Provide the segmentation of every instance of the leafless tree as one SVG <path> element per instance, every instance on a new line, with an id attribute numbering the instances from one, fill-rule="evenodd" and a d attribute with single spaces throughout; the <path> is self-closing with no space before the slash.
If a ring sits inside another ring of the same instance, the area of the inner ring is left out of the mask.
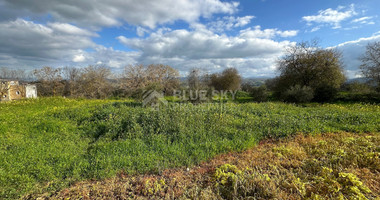
<path id="1" fill-rule="evenodd" d="M 147 76 L 150 82 L 150 84 L 153 84 L 157 86 L 156 90 L 157 89 L 161 89 L 165 94 L 172 94 L 173 90 L 179 87 L 179 72 L 175 69 L 167 65 L 159 64 L 152 64 L 147 66 Z"/>
<path id="2" fill-rule="evenodd" d="M 360 67 L 362 72 L 365 77 L 369 78 L 373 81 L 377 83 L 378 88 L 380 88 L 380 41 L 378 42 L 370 43 L 366 46 L 366 50 L 365 54 L 361 57 L 362 64 Z"/>
<path id="3" fill-rule="evenodd" d="M 63 92 L 64 87 L 64 83 L 62 81 L 61 69 L 59 68 L 54 68 L 46 66 L 42 68 L 34 70 L 33 73 L 37 80 L 38 80 L 38 85 L 37 83 L 39 93 L 43 96 L 61 96 Z"/>
<path id="4" fill-rule="evenodd" d="M 122 79 L 123 83 L 122 84 L 125 90 L 126 89 L 127 90 L 139 88 L 143 88 L 147 85 L 148 81 L 148 79 L 145 66 L 140 64 L 141 65 L 129 65 L 125 67 L 122 75 Z"/>
<path id="5" fill-rule="evenodd" d="M 110 77 L 111 73 L 110 69 L 104 66 L 93 66 L 91 65 L 85 68 L 84 68 L 78 81 L 78 84 L 80 84 L 80 88 L 77 95 L 89 98 L 104 98 L 110 96 L 113 90 L 112 86 L 109 81 L 108 78 Z"/>
<path id="6" fill-rule="evenodd" d="M 1 67 L 0 70 L 0 79 L 4 79 L 21 80 L 26 80 L 30 78 L 30 74 L 25 71 L 26 70 L 20 69 L 10 69 L 5 67 Z"/>
<path id="7" fill-rule="evenodd" d="M 138 91 L 144 90 L 145 89 L 149 89 L 160 90 L 168 94 L 172 93 L 173 90 L 179 86 L 179 72 L 173 68 L 167 65 L 157 64 L 152 64 L 147 66 L 141 65 L 133 65 L 135 66 L 130 65 L 125 67 L 122 76 L 122 82 L 123 80 L 122 86 L 128 93 L 132 93 Z"/>
<path id="8" fill-rule="evenodd" d="M 78 68 L 72 67 L 66 67 L 62 70 L 63 73 L 63 77 L 65 81 L 65 88 L 64 95 L 67 96 L 71 96 L 75 97 L 81 95 L 77 93 L 80 89 L 80 81 L 82 74 L 82 70 Z"/>

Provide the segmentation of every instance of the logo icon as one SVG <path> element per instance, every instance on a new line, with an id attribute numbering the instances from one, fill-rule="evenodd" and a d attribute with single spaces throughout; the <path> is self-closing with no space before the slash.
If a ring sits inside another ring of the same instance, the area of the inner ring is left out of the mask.
<path id="1" fill-rule="evenodd" d="M 167 105 L 168 103 L 166 99 L 165 99 L 163 94 L 158 92 L 154 90 L 148 90 L 143 93 L 143 100 L 142 104 L 144 107 L 148 107 L 149 106 L 153 108 L 158 109 L 160 105 Z"/>

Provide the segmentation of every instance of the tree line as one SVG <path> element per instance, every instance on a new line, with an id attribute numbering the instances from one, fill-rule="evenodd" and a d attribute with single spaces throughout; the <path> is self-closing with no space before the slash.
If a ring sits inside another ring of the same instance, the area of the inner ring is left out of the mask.
<path id="1" fill-rule="evenodd" d="M 321 49 L 316 42 L 302 42 L 287 49 L 285 55 L 278 60 L 277 65 L 278 76 L 272 79 L 267 79 L 264 85 L 257 87 L 243 82 L 237 68 L 228 68 L 219 73 L 210 73 L 200 68 L 194 68 L 189 71 L 186 80 L 180 78 L 179 71 L 167 65 L 159 64 L 144 65 L 140 64 L 125 66 L 121 74 L 115 74 L 105 66 L 90 66 L 83 68 L 67 67 L 61 68 L 43 67 L 28 73 L 23 70 L 12 70 L 5 68 L 0 68 L 0 79 L 34 80 L 38 87 L 39 96 L 59 96 L 91 98 L 126 97 L 141 98 L 144 91 L 149 90 L 161 91 L 168 96 L 173 95 L 175 90 L 240 90 L 247 93 L 254 101 L 281 100 L 287 102 L 325 102 L 335 100 L 339 92 L 346 91 L 357 94 L 365 93 L 371 97 L 379 95 L 380 89 L 380 42 L 369 43 L 366 48 L 366 52 L 361 56 L 362 65 L 360 67 L 363 76 L 367 78 L 368 83 L 362 83 L 356 82 L 347 84 L 340 52 L 334 49 Z"/>

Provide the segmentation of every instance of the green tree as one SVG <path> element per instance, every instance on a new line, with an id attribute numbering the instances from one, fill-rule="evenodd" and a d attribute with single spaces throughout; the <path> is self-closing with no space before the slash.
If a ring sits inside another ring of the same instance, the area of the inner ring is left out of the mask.
<path id="1" fill-rule="evenodd" d="M 289 89 L 296 86 L 302 88 L 305 86 L 311 88 L 315 101 L 328 101 L 335 97 L 338 90 L 345 80 L 343 72 L 342 64 L 340 60 L 341 54 L 334 49 L 323 49 L 317 46 L 317 43 L 303 42 L 289 48 L 285 56 L 278 61 L 278 68 L 280 75 L 274 80 L 274 95 L 282 100 Z"/>
<path id="2" fill-rule="evenodd" d="M 241 84 L 241 77 L 238 72 L 236 68 L 227 68 L 221 73 L 216 73 L 211 75 L 210 78 L 210 86 L 214 87 L 217 90 L 237 90 L 240 88 Z"/>

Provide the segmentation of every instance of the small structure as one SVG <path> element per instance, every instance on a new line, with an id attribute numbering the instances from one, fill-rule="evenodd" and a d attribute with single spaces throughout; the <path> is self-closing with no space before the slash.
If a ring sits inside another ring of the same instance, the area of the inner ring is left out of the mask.
<path id="1" fill-rule="evenodd" d="M 0 101 L 8 101 L 21 99 L 26 98 L 37 98 L 37 89 L 36 85 L 30 84 L 20 84 L 19 81 L 12 81 L 0 80 Z"/>

